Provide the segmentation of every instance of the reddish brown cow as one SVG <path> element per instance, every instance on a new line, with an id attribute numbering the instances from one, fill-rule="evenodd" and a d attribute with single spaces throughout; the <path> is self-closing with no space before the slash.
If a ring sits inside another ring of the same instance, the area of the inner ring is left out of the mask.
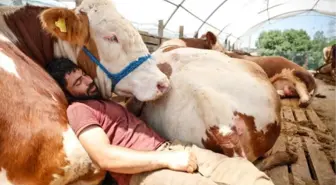
<path id="1" fill-rule="evenodd" d="M 232 52 L 228 51 L 224 53 L 233 58 L 238 58 L 247 60 L 252 61 L 260 65 L 267 74 L 278 93 L 282 97 L 300 97 L 300 107 L 307 107 L 310 103 L 314 96 L 317 90 L 317 86 L 314 78 L 307 70 L 295 63 L 283 57 L 277 56 L 251 56 L 238 54 L 237 52 Z M 314 95 L 310 95 L 311 91 Z"/>
<path id="2" fill-rule="evenodd" d="M 13 7 L 0 6 L 0 101 L 2 105 L 0 109 L 0 184 L 17 185 L 98 185 L 104 176 L 105 172 L 100 170 L 91 159 L 81 145 L 68 123 L 66 115 L 67 101 L 62 91 L 55 82 L 42 68 L 54 57 L 68 57 L 75 63 L 79 57 L 80 65 L 97 83 L 105 98 L 112 94 L 111 87 L 116 82 L 108 79 L 102 71 L 80 50 L 86 48 L 111 72 L 115 73 L 120 71 L 137 58 L 144 56 L 151 62 L 145 62 L 116 85 L 114 90 L 122 95 L 135 96 L 144 100 L 150 100 L 158 98 L 165 92 L 169 85 L 168 79 L 157 67 L 154 60 L 147 57 L 149 52 L 137 30 L 124 18 L 117 11 L 110 0 L 85 0 L 74 11 L 66 8 L 52 8 L 31 6 Z M 148 83 L 138 83 L 139 79 L 146 81 Z M 106 15 L 102 19 L 101 14 Z"/>

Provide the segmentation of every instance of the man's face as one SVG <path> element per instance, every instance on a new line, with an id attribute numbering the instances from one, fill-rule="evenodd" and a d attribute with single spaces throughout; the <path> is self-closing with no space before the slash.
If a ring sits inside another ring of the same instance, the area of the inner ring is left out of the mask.
<path id="1" fill-rule="evenodd" d="M 73 97 L 78 98 L 83 98 L 85 99 L 98 97 L 100 94 L 97 87 L 91 77 L 87 75 L 80 69 L 76 69 L 76 70 L 70 73 L 65 75 L 66 84 L 66 88 L 67 90 Z"/>

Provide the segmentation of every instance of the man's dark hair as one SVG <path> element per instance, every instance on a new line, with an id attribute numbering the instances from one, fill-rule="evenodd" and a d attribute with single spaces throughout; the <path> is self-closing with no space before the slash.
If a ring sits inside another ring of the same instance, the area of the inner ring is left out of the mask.
<path id="1" fill-rule="evenodd" d="M 67 99 L 70 104 L 76 100 L 68 91 L 66 88 L 67 83 L 66 85 L 65 75 L 70 73 L 80 68 L 74 63 L 70 60 L 66 58 L 55 58 L 47 64 L 45 68 L 46 68 L 46 70 L 58 84 L 64 92 Z"/>
<path id="2" fill-rule="evenodd" d="M 72 96 L 65 86 L 67 86 L 65 78 L 66 75 L 71 73 L 75 71 L 80 68 L 68 58 L 55 58 L 46 65 L 46 70 L 58 84 L 64 92 L 67 99 L 70 104 L 73 102 L 81 100 L 96 99 L 101 99 L 100 93 L 99 95 L 89 97 L 88 96 L 76 97 Z M 93 81 L 91 85 L 95 85 Z"/>
<path id="3" fill-rule="evenodd" d="M 66 58 L 55 58 L 46 65 L 46 70 L 56 81 L 60 87 L 61 87 L 64 91 L 67 84 L 66 85 L 65 75 L 68 74 L 69 74 L 77 69 L 79 69 L 79 67 L 70 60 Z"/>

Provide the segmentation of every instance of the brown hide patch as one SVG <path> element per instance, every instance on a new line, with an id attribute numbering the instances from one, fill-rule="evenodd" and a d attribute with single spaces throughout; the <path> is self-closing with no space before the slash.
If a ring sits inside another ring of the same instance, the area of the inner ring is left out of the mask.
<path id="1" fill-rule="evenodd" d="M 207 138 L 206 140 L 202 139 L 204 147 L 215 152 L 221 153 L 226 155 L 230 157 L 233 157 L 235 153 L 241 156 L 245 155 L 249 161 L 253 161 L 262 156 L 269 150 L 272 148 L 280 133 L 280 125 L 276 122 L 268 124 L 266 128 L 263 129 L 267 132 L 261 131 L 257 131 L 255 125 L 254 118 L 241 113 L 236 112 L 233 114 L 243 120 L 243 129 L 241 128 L 238 129 L 236 125 L 231 128 L 232 131 L 233 132 L 227 135 L 223 135 L 219 132 L 219 128 L 217 126 L 211 127 L 206 131 Z"/>
<path id="2" fill-rule="evenodd" d="M 316 84 L 315 80 L 312 75 L 307 72 L 300 71 L 296 70 L 294 70 L 293 73 L 293 75 L 300 79 L 307 87 L 308 91 L 309 92 L 316 88 Z"/>
<path id="3" fill-rule="evenodd" d="M 54 39 L 52 39 L 50 35 L 45 31 L 42 28 L 40 21 L 38 17 L 41 12 L 47 8 L 42 7 L 27 5 L 11 14 L 5 15 L 4 16 L 5 21 L 11 31 L 14 33 L 18 40 L 18 43 L 15 43 L 19 49 L 36 62 L 43 68 L 53 57 L 53 45 Z"/>
<path id="4" fill-rule="evenodd" d="M 25 55 L 13 44 L 0 41 L 0 52 L 13 60 L 20 78 L 0 68 L 0 101 L 3 108 L 0 111 L 0 166 L 7 171 L 7 176 L 9 180 L 15 184 L 27 184 L 44 185 L 49 184 L 53 179 L 53 174 L 64 175 L 63 167 L 68 165 L 63 149 L 63 141 L 62 134 L 67 127 L 67 118 L 66 113 L 67 103 L 64 94 L 55 81 L 37 64 Z"/>
<path id="5" fill-rule="evenodd" d="M 237 55 L 242 55 L 253 56 L 249 53 L 244 51 L 238 50 L 233 50 L 233 52 L 239 54 Z"/>
<path id="6" fill-rule="evenodd" d="M 207 138 L 201 140 L 203 145 L 205 148 L 217 153 L 221 153 L 224 154 L 224 152 L 217 140 L 215 136 L 214 137 L 215 133 L 212 133 L 214 129 L 216 133 L 220 129 L 217 127 L 211 127 L 211 128 L 206 130 L 206 134 Z M 230 153 L 226 154 L 229 157 L 232 152 L 232 156 L 233 156 L 233 152 L 230 151 Z"/>
<path id="7" fill-rule="evenodd" d="M 81 50 L 77 58 L 77 63 L 80 68 L 86 73 L 93 78 L 97 77 L 97 65 L 85 54 L 83 50 Z M 98 50 L 96 45 L 92 38 L 91 38 L 86 46 L 89 51 L 100 61 L 100 59 L 98 54 Z"/>
<path id="8" fill-rule="evenodd" d="M 185 42 L 187 47 L 189 47 L 201 49 L 211 49 L 212 47 L 213 46 L 209 44 L 206 40 L 202 39 L 186 38 L 181 38 L 181 40 Z"/>
<path id="9" fill-rule="evenodd" d="M 250 161 L 254 161 L 259 157 L 263 156 L 266 152 L 272 148 L 280 133 L 280 124 L 275 121 L 274 123 L 270 123 L 264 128 L 265 132 L 263 130 L 257 131 L 256 129 L 254 117 L 250 116 L 237 112 L 235 112 L 234 115 L 238 115 L 242 120 L 243 118 L 246 128 L 247 132 L 244 133 L 239 137 L 247 157 Z"/>
<path id="10" fill-rule="evenodd" d="M 211 48 L 208 49 L 211 49 L 213 45 L 215 45 L 217 41 L 217 37 L 212 32 L 208 31 L 206 34 L 201 36 L 201 38 L 206 38 L 207 45 Z"/>
<path id="11" fill-rule="evenodd" d="M 232 133 L 229 134 L 224 136 L 219 132 L 219 130 L 218 126 L 214 126 L 209 128 L 206 132 L 207 138 L 208 136 L 207 140 L 202 139 L 202 142 L 205 147 L 205 148 L 215 151 L 213 152 L 221 153 L 229 157 L 233 157 L 235 153 L 242 157 L 243 155 L 243 151 L 241 147 L 238 135 L 234 127 L 232 129 Z"/>
<path id="12" fill-rule="evenodd" d="M 157 64 L 157 67 L 161 70 L 159 71 L 163 72 L 169 79 L 172 73 L 172 68 L 170 64 L 166 63 L 159 63 L 161 64 Z"/>
<path id="13" fill-rule="evenodd" d="M 171 45 L 173 46 L 169 46 L 162 50 L 162 52 L 167 52 L 171 51 L 175 49 L 181 48 L 185 48 L 183 46 Z"/>

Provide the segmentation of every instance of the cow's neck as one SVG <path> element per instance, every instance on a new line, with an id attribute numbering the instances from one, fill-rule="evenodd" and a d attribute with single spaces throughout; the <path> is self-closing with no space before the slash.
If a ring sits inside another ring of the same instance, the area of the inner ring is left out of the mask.
<path id="1" fill-rule="evenodd" d="M 97 73 L 96 68 L 97 70 L 97 65 L 86 55 L 82 49 L 83 48 L 82 46 L 74 45 L 70 44 L 69 42 L 58 39 L 58 40 L 54 42 L 54 56 L 57 58 L 63 57 L 69 59 L 79 66 L 80 68 L 93 78 L 97 77 Z M 86 43 L 86 47 L 91 53 L 93 55 L 100 61 L 100 59 L 96 45 L 93 39 L 89 39 L 88 43 Z"/>

